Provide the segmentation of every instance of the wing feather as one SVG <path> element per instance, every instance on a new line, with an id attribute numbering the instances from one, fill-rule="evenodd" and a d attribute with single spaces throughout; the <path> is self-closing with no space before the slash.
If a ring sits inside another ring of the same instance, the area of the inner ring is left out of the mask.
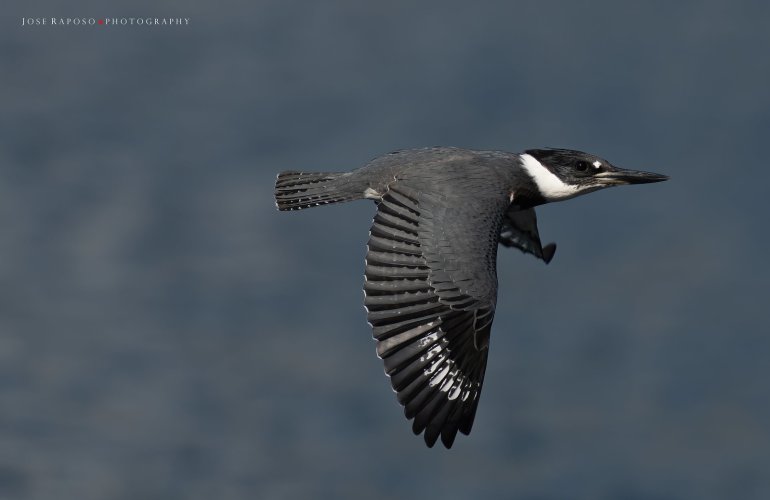
<path id="1" fill-rule="evenodd" d="M 472 427 L 487 361 L 487 348 L 496 295 L 495 252 L 498 243 L 499 225 L 492 224 L 495 235 L 483 237 L 490 243 L 461 240 L 474 239 L 474 235 L 449 231 L 443 226 L 442 217 L 454 217 L 460 213 L 441 205 L 448 202 L 444 197 L 426 196 L 396 182 L 382 198 L 372 225 L 367 251 L 364 293 L 369 323 L 372 327 L 378 354 L 383 360 L 386 372 L 408 419 L 413 419 L 413 431 L 417 434 L 424 433 L 425 442 L 431 447 L 440 439 L 447 448 L 452 446 L 458 431 L 468 435 Z M 480 255 L 464 255 L 457 252 L 482 248 Z"/>
<path id="2" fill-rule="evenodd" d="M 515 247 L 525 253 L 529 253 L 549 264 L 555 254 L 556 244 L 552 243 L 542 246 L 538 231 L 536 214 L 534 209 L 518 210 L 512 207 L 506 213 L 500 234 L 500 243 L 507 247 Z"/>

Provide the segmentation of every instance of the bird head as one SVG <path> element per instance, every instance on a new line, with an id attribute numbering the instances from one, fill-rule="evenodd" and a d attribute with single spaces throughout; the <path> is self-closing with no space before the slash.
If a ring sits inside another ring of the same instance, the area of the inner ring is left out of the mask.
<path id="1" fill-rule="evenodd" d="M 658 182 L 668 180 L 667 176 L 654 173 L 617 168 L 606 160 L 591 154 L 574 150 L 550 149 L 529 149 L 520 155 L 521 164 L 536 185 L 543 199 L 547 202 L 558 201 L 612 186 Z"/>

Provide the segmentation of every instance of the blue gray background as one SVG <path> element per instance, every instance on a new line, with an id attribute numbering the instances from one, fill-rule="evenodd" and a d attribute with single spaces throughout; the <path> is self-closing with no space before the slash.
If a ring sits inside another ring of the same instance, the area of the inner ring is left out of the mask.
<path id="1" fill-rule="evenodd" d="M 767 141 L 770 130 L 770 3 L 757 1 L 614 2 L 610 1 L 354 2 L 267 1 L 197 2 L 31 2 L 6 6 L 0 34 L 0 499 L 408 499 L 770 499 L 770 376 Z M 597 153 L 624 167 L 668 173 L 669 183 L 610 190 L 539 209 L 541 235 L 560 246 L 550 267 L 514 250 L 500 250 L 500 293 L 485 387 L 473 432 L 450 449 L 426 449 L 404 420 L 375 354 L 362 303 L 363 256 L 374 205 L 363 202 L 295 213 L 276 213 L 271 195 L 276 172 L 286 169 L 348 170 L 395 148 L 442 145 L 517 151 L 540 146 L 570 147 Z M 189 27 L 20 27 L 21 17 L 189 16 Z"/>

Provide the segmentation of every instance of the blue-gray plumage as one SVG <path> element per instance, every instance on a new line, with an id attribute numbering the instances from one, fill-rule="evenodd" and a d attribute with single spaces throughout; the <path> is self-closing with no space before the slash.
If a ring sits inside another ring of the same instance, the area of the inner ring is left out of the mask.
<path id="1" fill-rule="evenodd" d="M 446 448 L 451 447 L 458 431 L 468 434 L 472 427 L 485 372 L 489 339 L 497 297 L 496 261 L 498 244 L 519 249 L 549 263 L 555 253 L 555 244 L 541 245 L 534 207 L 615 185 L 657 182 L 668 178 L 658 174 L 620 169 L 594 155 L 566 149 L 534 149 L 519 153 L 476 151 L 445 146 L 395 152 L 377 158 L 359 169 L 343 173 L 282 172 L 277 178 L 275 193 L 278 210 L 297 210 L 314 206 L 366 198 L 376 201 L 378 208 L 370 231 L 365 268 L 365 303 L 378 354 L 384 361 L 386 371 L 416 435 L 422 432 L 429 447 L 440 437 Z"/>

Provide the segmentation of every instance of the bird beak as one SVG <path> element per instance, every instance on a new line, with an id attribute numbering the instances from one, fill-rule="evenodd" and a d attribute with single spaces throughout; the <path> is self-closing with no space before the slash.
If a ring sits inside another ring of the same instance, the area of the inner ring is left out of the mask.
<path id="1" fill-rule="evenodd" d="M 668 176 L 655 173 L 622 169 L 618 168 L 613 169 L 596 174 L 595 178 L 601 180 L 603 184 L 607 185 L 638 184 L 659 182 L 667 180 Z"/>

